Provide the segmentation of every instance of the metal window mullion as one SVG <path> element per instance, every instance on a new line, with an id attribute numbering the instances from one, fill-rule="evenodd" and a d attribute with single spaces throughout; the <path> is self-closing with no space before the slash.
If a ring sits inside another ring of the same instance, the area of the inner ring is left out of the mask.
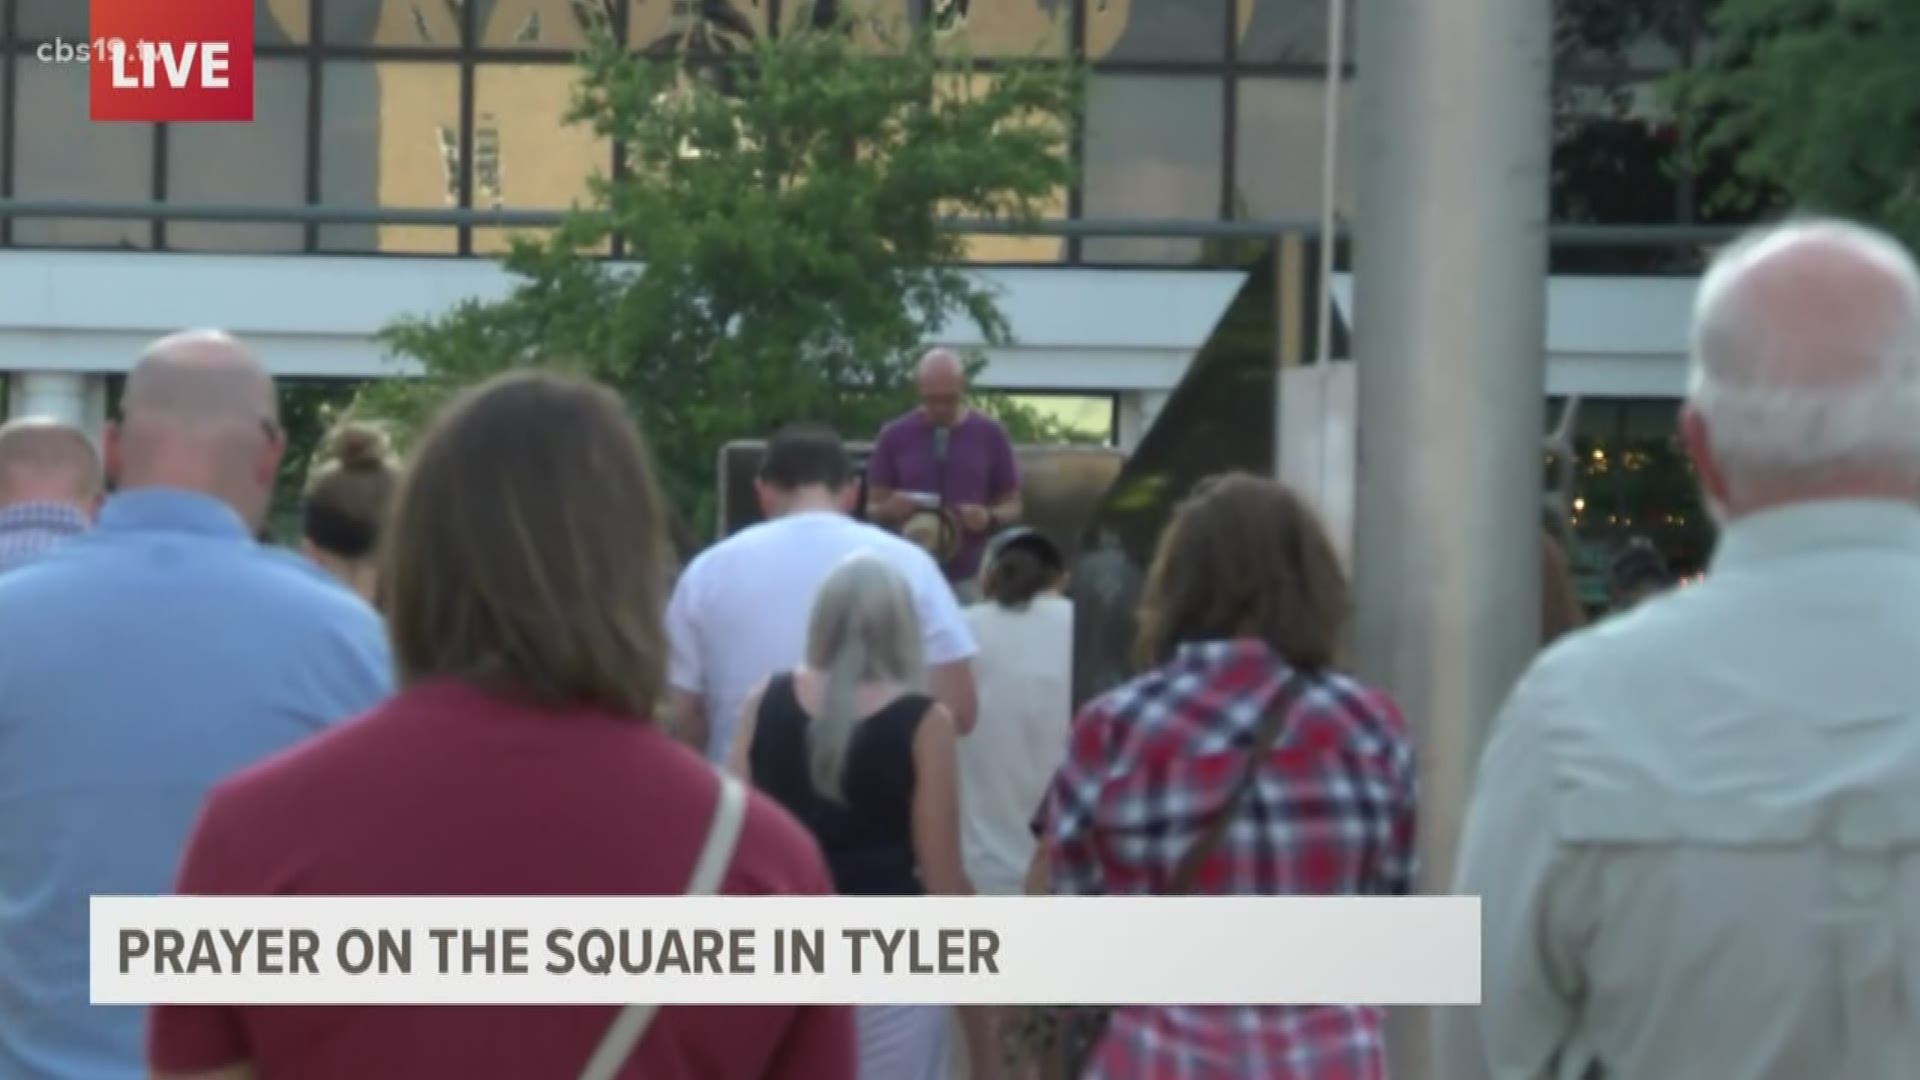
<path id="1" fill-rule="evenodd" d="M 323 31 L 323 6 L 320 0 L 312 0 L 309 5 L 309 13 L 305 56 L 308 80 L 305 144 L 306 151 L 305 174 L 306 202 L 312 206 L 320 205 L 323 197 L 322 175 L 324 70 L 321 43 Z M 309 253 L 319 252 L 320 226 L 316 223 L 306 223 L 302 229 L 302 249 Z"/>

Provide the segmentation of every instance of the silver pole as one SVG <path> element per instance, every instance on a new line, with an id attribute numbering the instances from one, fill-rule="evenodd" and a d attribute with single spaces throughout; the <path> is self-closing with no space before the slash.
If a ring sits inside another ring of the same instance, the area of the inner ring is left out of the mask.
<path id="1" fill-rule="evenodd" d="M 1355 339 L 1359 402 L 1355 640 L 1362 673 L 1397 694 L 1420 744 L 1422 854 L 1427 891 L 1447 892 L 1464 804 L 1486 726 L 1539 643 L 1541 527 L 1551 5 L 1535 0 L 1363 0 L 1358 6 L 1358 178 Z M 1424 1024 L 1413 1014 L 1395 1022 L 1395 1080 L 1432 1076 Z"/>
<path id="2" fill-rule="evenodd" d="M 1332 359 L 1333 300 L 1332 289 L 1339 235 L 1337 223 L 1340 136 L 1340 103 L 1345 64 L 1345 32 L 1348 10 L 1347 0 L 1330 0 L 1323 126 L 1321 228 L 1319 234 L 1319 254 L 1316 362 L 1325 367 Z"/>

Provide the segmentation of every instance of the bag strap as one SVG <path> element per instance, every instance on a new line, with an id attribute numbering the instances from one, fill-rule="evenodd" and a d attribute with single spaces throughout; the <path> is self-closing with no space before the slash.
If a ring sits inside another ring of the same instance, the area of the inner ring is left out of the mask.
<path id="1" fill-rule="evenodd" d="M 731 864 L 746 815 L 747 791 L 743 784 L 731 774 L 722 774 L 718 801 L 710 827 L 684 895 L 692 897 L 712 896 L 718 891 Z M 626 1006 L 618 1013 L 580 1076 L 580 1080 L 613 1080 L 624 1067 L 645 1034 L 660 1007 L 658 1003 L 634 1003 Z"/>
<path id="2" fill-rule="evenodd" d="M 1305 693 L 1307 679 L 1297 671 L 1288 674 L 1270 702 L 1247 750 L 1242 770 L 1229 794 L 1216 811 L 1201 834 L 1187 850 L 1178 865 L 1166 895 L 1185 895 L 1191 891 L 1205 862 L 1215 853 L 1223 841 L 1258 773 L 1261 764 L 1276 744 L 1294 706 Z"/>

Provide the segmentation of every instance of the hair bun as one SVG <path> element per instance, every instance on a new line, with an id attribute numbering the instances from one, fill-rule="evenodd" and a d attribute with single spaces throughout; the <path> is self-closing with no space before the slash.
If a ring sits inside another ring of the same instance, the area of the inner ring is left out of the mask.
<path id="1" fill-rule="evenodd" d="M 385 467 L 391 456 L 391 445 L 388 435 L 378 427 L 361 422 L 349 422 L 338 427 L 329 438 L 325 456 L 343 469 L 354 471 L 372 471 Z"/>

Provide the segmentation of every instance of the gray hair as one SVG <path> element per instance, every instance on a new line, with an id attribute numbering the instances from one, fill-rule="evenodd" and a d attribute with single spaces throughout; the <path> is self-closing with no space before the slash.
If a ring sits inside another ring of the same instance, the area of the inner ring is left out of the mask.
<path id="1" fill-rule="evenodd" d="M 860 718 L 855 713 L 856 689 L 863 683 L 894 683 L 917 688 L 925 682 L 918 622 L 911 588 L 904 576 L 883 560 L 870 554 L 856 554 L 834 571 L 820 587 L 812 607 L 806 651 L 807 665 L 825 676 L 824 702 L 810 729 L 811 772 L 817 790 L 831 798 L 844 797 L 842 777 L 847 749 Z"/>
<path id="2" fill-rule="evenodd" d="M 1920 269 L 1899 242 L 1877 231 L 1837 220 L 1803 219 L 1755 232 L 1719 255 L 1703 280 L 1695 305 L 1688 401 L 1705 422 L 1714 453 L 1731 476 L 1809 477 L 1851 468 L 1894 469 L 1920 477 Z"/>

